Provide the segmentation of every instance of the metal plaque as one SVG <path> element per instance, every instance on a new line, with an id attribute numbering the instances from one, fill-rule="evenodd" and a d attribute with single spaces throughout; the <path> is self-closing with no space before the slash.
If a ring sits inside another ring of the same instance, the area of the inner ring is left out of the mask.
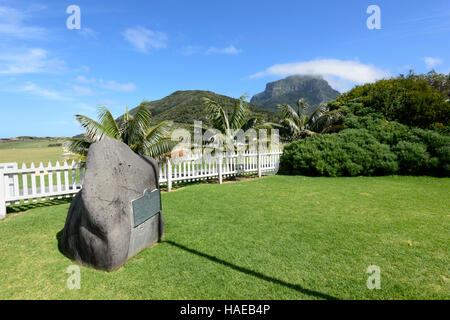
<path id="1" fill-rule="evenodd" d="M 134 219 L 134 226 L 135 228 L 143 223 L 158 213 L 162 211 L 161 204 L 161 199 L 160 190 L 156 189 L 150 192 L 147 188 L 144 192 L 143 197 L 137 199 L 132 202 L 133 213 Z"/>

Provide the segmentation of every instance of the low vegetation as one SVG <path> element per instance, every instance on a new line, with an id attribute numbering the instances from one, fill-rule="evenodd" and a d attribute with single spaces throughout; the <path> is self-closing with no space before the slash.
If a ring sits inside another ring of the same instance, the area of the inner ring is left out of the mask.
<path id="1" fill-rule="evenodd" d="M 404 78 L 400 77 L 386 80 L 381 80 L 373 84 L 367 84 L 362 86 L 358 86 L 337 99 L 337 106 L 342 106 L 349 102 L 354 101 L 362 103 L 366 111 L 376 112 L 381 113 L 388 121 L 396 121 L 409 126 L 417 126 L 423 128 L 431 128 L 434 126 L 443 127 L 450 125 L 450 102 L 446 96 L 438 91 L 433 89 L 426 81 L 419 78 Z"/>
<path id="2" fill-rule="evenodd" d="M 336 176 L 380 175 L 396 174 L 450 176 L 450 137 L 448 124 L 450 111 L 450 103 L 441 92 L 436 90 L 420 77 L 416 79 L 411 76 L 379 81 L 373 84 L 357 87 L 327 105 L 328 111 L 316 122 L 319 127 L 325 125 L 329 130 L 309 138 L 295 141 L 285 147 L 281 162 L 282 172 L 294 174 Z"/>
<path id="3" fill-rule="evenodd" d="M 292 173 L 308 175 L 342 176 L 404 174 L 450 176 L 450 136 L 434 131 L 408 127 L 395 122 L 390 122 L 378 117 L 368 116 L 362 117 L 350 116 L 344 122 L 346 129 L 336 134 L 318 135 L 311 139 L 300 140 L 292 143 L 285 147 L 281 160 L 282 171 L 286 173 Z"/>
<path id="4" fill-rule="evenodd" d="M 4 163 L 17 162 L 20 168 L 24 162 L 28 167 L 32 162 L 37 165 L 41 162 L 47 164 L 50 160 L 54 165 L 56 161 L 64 161 L 62 146 L 49 146 L 53 144 L 60 144 L 63 138 L 35 138 L 31 139 L 27 138 L 15 138 L 13 139 L 4 139 L 0 144 L 0 163 Z"/>

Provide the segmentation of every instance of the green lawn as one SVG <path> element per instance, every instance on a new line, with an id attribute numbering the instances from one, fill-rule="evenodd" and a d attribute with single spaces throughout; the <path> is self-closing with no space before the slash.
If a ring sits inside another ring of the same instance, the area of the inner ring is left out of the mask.
<path id="1" fill-rule="evenodd" d="M 43 162 L 45 167 L 50 160 L 54 165 L 58 161 L 62 162 L 64 160 L 62 156 L 63 151 L 62 147 L 47 147 L 51 144 L 60 143 L 59 141 L 40 139 L 34 140 L 15 141 L 5 142 L 0 142 L 0 163 L 17 162 L 20 168 L 24 162 L 28 167 L 34 161 L 35 166 L 39 166 L 39 162 Z"/>
<path id="2" fill-rule="evenodd" d="M 18 162 L 19 170 L 24 162 L 29 169 L 32 161 L 37 169 L 42 161 L 44 167 L 47 167 L 49 162 L 54 166 L 58 160 L 61 166 L 62 164 L 63 166 L 65 158 L 70 166 L 73 160 L 62 156 L 63 152 L 63 147 L 48 147 L 49 144 L 62 143 L 60 141 L 41 139 L 36 139 L 32 140 L 17 141 L 5 142 L 0 142 L 0 163 Z M 19 188 L 23 187 L 22 175 L 19 173 Z M 57 185 L 56 174 L 53 174 L 53 185 Z M 72 184 L 72 172 L 69 170 L 69 183 Z M 31 188 L 31 177 L 28 175 L 28 187 Z M 39 176 L 36 180 L 36 184 L 39 189 L 40 185 Z M 45 177 L 45 183 L 48 187 L 48 174 Z M 65 183 L 64 176 L 61 177 L 63 185 Z M 76 181 L 79 181 L 78 176 Z"/>
<path id="3" fill-rule="evenodd" d="M 272 176 L 243 182 L 222 184 L 200 184 L 163 194 L 163 209 L 167 231 L 163 242 L 143 251 L 117 271 L 109 273 L 81 267 L 81 290 L 68 290 L 66 268 L 73 263 L 58 251 L 57 235 L 63 227 L 69 204 L 36 208 L 20 214 L 13 214 L 0 223 L 0 299 L 254 299 L 449 299 L 449 271 L 450 215 L 449 206 L 450 180 L 427 177 L 319 178 L 284 176 Z M 366 287 L 368 265 L 378 265 L 381 269 L 381 290 L 371 290 Z"/>

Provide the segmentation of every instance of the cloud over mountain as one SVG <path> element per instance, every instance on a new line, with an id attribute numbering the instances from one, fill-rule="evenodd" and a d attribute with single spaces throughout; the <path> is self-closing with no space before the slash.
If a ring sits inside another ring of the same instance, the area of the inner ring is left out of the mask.
<path id="1" fill-rule="evenodd" d="M 258 78 L 273 75 L 279 76 L 302 75 L 318 75 L 322 76 L 336 88 L 341 91 L 348 90 L 353 84 L 362 84 L 372 82 L 384 78 L 389 77 L 389 73 L 372 65 L 363 64 L 358 61 L 349 60 L 327 59 L 318 59 L 316 60 L 273 65 L 265 70 L 251 75 L 250 78 Z"/>

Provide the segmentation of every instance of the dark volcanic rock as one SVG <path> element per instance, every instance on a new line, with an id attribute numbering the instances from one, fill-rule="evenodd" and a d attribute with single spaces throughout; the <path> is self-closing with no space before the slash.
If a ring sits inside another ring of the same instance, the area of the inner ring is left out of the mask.
<path id="1" fill-rule="evenodd" d="M 264 92 L 259 93 L 252 97 L 251 103 L 269 111 L 278 112 L 277 105 L 280 104 L 289 104 L 296 109 L 297 106 L 297 101 L 301 98 L 305 99 L 309 106 L 308 114 L 311 115 L 319 104 L 327 102 L 334 99 L 341 94 L 335 90 L 320 76 L 295 75 L 277 81 L 268 83 Z"/>
<path id="2" fill-rule="evenodd" d="M 125 144 L 116 140 L 107 138 L 90 146 L 86 164 L 86 171 L 82 190 L 75 196 L 68 213 L 60 245 L 62 251 L 69 257 L 82 264 L 109 271 L 118 268 L 128 259 L 144 248 L 159 241 L 164 231 L 164 222 L 161 214 L 157 214 L 134 229 L 132 201 L 142 197 L 146 189 L 152 191 L 159 188 L 158 181 L 159 168 L 155 160 L 137 155 Z"/>

